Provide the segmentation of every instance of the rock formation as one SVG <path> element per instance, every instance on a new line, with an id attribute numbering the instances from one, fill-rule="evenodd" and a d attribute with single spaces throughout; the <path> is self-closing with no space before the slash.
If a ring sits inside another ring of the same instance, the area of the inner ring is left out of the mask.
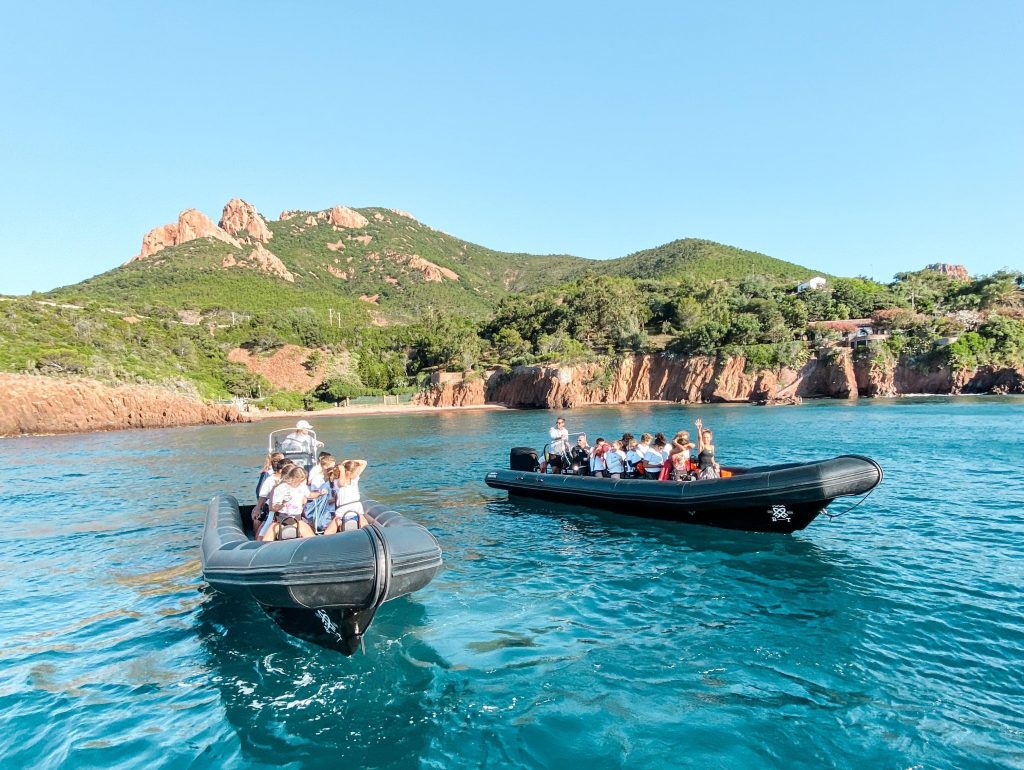
<path id="1" fill-rule="evenodd" d="M 328 223 L 335 227 L 356 229 L 364 227 L 369 224 L 369 220 L 361 214 L 354 210 L 344 206 L 338 205 L 326 212 L 322 212 L 320 216 L 326 219 Z"/>
<path id="2" fill-rule="evenodd" d="M 212 237 L 240 248 L 238 241 L 218 226 L 208 217 L 196 209 L 186 209 L 180 213 L 177 223 L 167 224 L 150 230 L 144 237 L 140 253 L 131 258 L 128 263 L 145 259 L 168 247 L 182 244 L 199 238 Z"/>
<path id="3" fill-rule="evenodd" d="M 238 198 L 233 198 L 224 207 L 219 225 L 227 234 L 250 240 L 265 243 L 271 239 L 273 235 L 266 222 L 253 205 Z"/>
<path id="4" fill-rule="evenodd" d="M 30 375 L 0 374 L 0 387 L 6 395 L 0 405 L 0 434 L 5 436 L 42 433 L 62 433 L 234 422 L 249 420 L 232 405 L 209 404 L 195 398 L 154 386 L 137 385 L 112 387 L 91 379 L 62 379 Z"/>
<path id="5" fill-rule="evenodd" d="M 409 267 L 422 273 L 425 281 L 442 283 L 445 279 L 459 281 L 459 275 L 453 271 L 435 264 L 417 255 L 411 255 L 406 258 L 406 263 Z"/>
<path id="6" fill-rule="evenodd" d="M 683 358 L 657 354 L 628 356 L 607 370 L 602 365 L 590 363 L 573 366 L 522 366 L 487 376 L 480 400 L 468 403 L 467 399 L 479 389 L 466 389 L 462 381 L 442 378 L 441 383 L 417 395 L 416 403 L 435 406 L 466 405 L 497 403 L 512 407 L 570 408 L 592 404 L 661 401 L 688 403 L 734 402 L 775 403 L 796 403 L 805 398 L 829 398 L 852 399 L 862 396 L 887 396 L 911 393 L 1024 393 L 1024 369 L 983 369 L 954 373 L 946 367 L 924 372 L 907 365 L 877 364 L 867 361 L 855 361 L 848 349 L 838 349 L 821 358 L 812 358 L 799 369 L 747 372 L 742 356 L 721 361 L 706 357 Z"/>
<path id="7" fill-rule="evenodd" d="M 221 264 L 225 268 L 239 267 L 253 269 L 266 274 L 277 276 L 288 282 L 295 282 L 295 277 L 278 257 L 264 247 L 262 243 L 258 243 L 249 255 L 239 258 L 231 254 L 224 257 Z"/>
<path id="8" fill-rule="evenodd" d="M 970 277 L 965 266 L 961 265 L 941 263 L 927 265 L 926 269 L 938 272 L 949 276 L 957 280 L 965 281 L 969 281 Z"/>

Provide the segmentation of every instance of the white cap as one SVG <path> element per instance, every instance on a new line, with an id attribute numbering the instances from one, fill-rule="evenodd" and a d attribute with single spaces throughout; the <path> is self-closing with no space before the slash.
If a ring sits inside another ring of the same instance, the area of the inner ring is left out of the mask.
<path id="1" fill-rule="evenodd" d="M 304 420 L 299 420 L 296 424 L 296 429 L 308 429 L 306 430 L 312 429 L 312 425 L 308 421 Z"/>

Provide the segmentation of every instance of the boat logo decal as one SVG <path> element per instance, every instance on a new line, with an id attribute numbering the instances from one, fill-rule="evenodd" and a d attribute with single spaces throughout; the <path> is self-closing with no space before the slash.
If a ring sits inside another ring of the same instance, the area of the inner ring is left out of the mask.
<path id="1" fill-rule="evenodd" d="M 787 509 L 785 505 L 773 505 L 769 510 L 773 522 L 783 521 L 790 522 L 792 513 Z"/>
<path id="2" fill-rule="evenodd" d="M 497 478 L 497 473 L 492 471 L 493 472 L 489 472 L 486 476 L 487 479 L 493 479 Z"/>
<path id="3" fill-rule="evenodd" d="M 336 634 L 338 630 L 337 626 L 323 609 L 318 609 L 315 614 L 319 618 L 323 625 L 325 630 L 327 633 Z"/>

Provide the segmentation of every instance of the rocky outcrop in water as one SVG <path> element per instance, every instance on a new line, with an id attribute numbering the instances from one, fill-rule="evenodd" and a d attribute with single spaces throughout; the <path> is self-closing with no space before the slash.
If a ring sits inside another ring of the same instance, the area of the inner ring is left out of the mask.
<path id="1" fill-rule="evenodd" d="M 747 372 L 744 358 L 736 357 L 720 361 L 711 357 L 677 357 L 665 355 L 633 355 L 625 358 L 609 367 L 593 363 L 574 366 L 521 366 L 477 380 L 464 382 L 448 378 L 417 396 L 417 403 L 435 406 L 467 405 L 497 403 L 513 407 L 570 408 L 592 404 L 667 401 L 686 403 L 741 402 L 794 404 L 805 398 L 855 399 L 861 396 L 890 396 L 915 393 L 1024 393 L 1024 369 L 983 369 L 958 373 L 942 367 L 926 373 L 905 365 L 879 364 L 864 360 L 855 360 L 848 349 L 836 349 L 819 358 L 812 358 L 800 368 Z"/>
<path id="2" fill-rule="evenodd" d="M 63 433 L 237 422 L 249 420 L 233 405 L 210 404 L 193 397 L 155 386 L 131 385 L 112 387 L 90 379 L 61 379 L 30 375 L 0 374 L 0 387 L 5 395 L 0 404 L 0 436 L 48 433 Z"/>

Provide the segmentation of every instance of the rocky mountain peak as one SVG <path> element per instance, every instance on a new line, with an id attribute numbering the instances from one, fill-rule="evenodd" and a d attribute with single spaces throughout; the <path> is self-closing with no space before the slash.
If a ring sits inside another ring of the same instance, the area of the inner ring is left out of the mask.
<path id="1" fill-rule="evenodd" d="M 926 269 L 941 273 L 949 276 L 957 280 L 966 281 L 970 280 L 969 274 L 965 266 L 956 264 L 938 263 L 927 265 Z"/>
<path id="2" fill-rule="evenodd" d="M 216 225 L 209 217 L 196 209 L 186 209 L 180 213 L 177 222 L 160 226 L 149 231 L 144 237 L 140 253 L 131 258 L 128 263 L 144 259 L 153 255 L 168 247 L 177 245 L 200 238 L 212 237 L 237 247 L 241 245 L 230 234 Z"/>
<path id="3" fill-rule="evenodd" d="M 354 210 L 344 206 L 338 205 L 328 211 L 323 215 L 330 224 L 336 227 L 357 229 L 364 227 L 369 224 L 369 220 L 361 214 Z"/>
<path id="4" fill-rule="evenodd" d="M 230 235 L 262 243 L 269 241 L 273 236 L 266 222 L 253 205 L 239 198 L 233 198 L 224 206 L 219 226 Z"/>

